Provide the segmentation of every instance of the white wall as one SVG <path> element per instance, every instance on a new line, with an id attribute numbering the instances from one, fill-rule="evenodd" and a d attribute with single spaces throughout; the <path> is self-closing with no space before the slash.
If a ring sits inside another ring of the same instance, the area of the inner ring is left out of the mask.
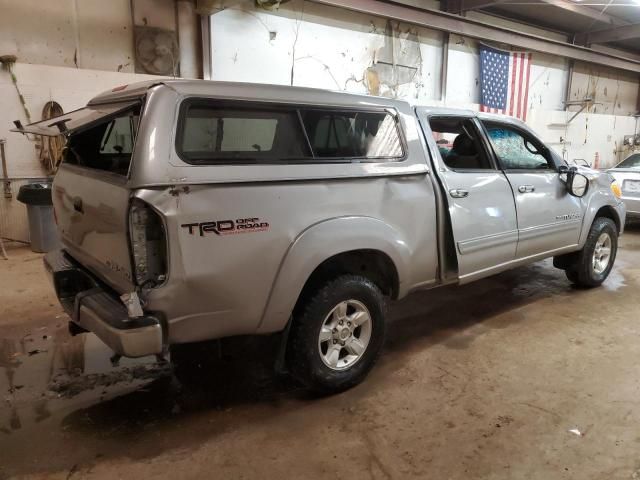
<path id="1" fill-rule="evenodd" d="M 441 33 L 391 22 L 394 40 L 390 42 L 385 34 L 387 20 L 298 0 L 293 0 L 274 12 L 255 9 L 252 1 L 233 1 L 231 8 L 219 3 L 219 11 L 210 17 L 212 40 L 212 75 L 215 80 L 226 80 L 293 85 L 412 98 L 422 101 L 439 99 L 442 38 Z M 393 69 L 381 65 L 377 59 L 392 63 L 391 50 L 398 65 Z"/>
<path id="2" fill-rule="evenodd" d="M 385 60 L 385 41 L 389 44 L 389 36 L 385 34 L 386 20 L 376 17 L 298 0 L 293 0 L 272 11 L 256 8 L 251 0 L 220 0 L 212 2 L 211 28 L 212 36 L 212 78 L 219 80 L 288 84 L 387 96 L 407 99 L 417 103 L 479 109 L 479 61 L 477 41 L 455 35 L 450 35 L 446 97 L 442 100 L 440 91 L 443 35 L 439 32 L 392 22 L 396 59 L 405 60 L 417 68 L 415 76 L 405 83 L 393 84 L 380 60 Z M 576 63 L 570 98 L 583 97 L 587 91 L 596 99 L 596 104 L 566 124 L 577 108 L 572 106 L 569 113 L 563 109 L 569 74 L 569 63 L 565 58 L 533 52 L 530 78 L 527 122 L 550 144 L 568 159 L 583 158 L 592 163 L 598 153 L 601 166 L 611 166 L 620 160 L 623 135 L 633 134 L 635 120 L 629 116 L 637 107 L 639 76 Z M 470 17 L 566 41 L 563 35 L 470 11 Z"/>
<path id="3" fill-rule="evenodd" d="M 133 38 L 130 5 L 130 0 L 45 0 L 0 0 L 0 55 L 15 54 L 20 62 L 27 63 L 116 71 L 133 72 Z"/>
<path id="4" fill-rule="evenodd" d="M 17 55 L 18 61 L 12 68 L 31 115 L 32 122 L 40 120 L 43 106 L 48 100 L 55 100 L 67 111 L 81 107 L 96 94 L 116 86 L 154 77 L 135 74 L 133 22 L 131 9 L 133 4 L 136 24 L 176 29 L 174 0 L 0 0 L 0 55 Z M 28 123 L 8 71 L 0 68 L 0 138 L 7 141 L 6 148 L 8 173 L 11 178 L 41 178 L 45 174 L 40 165 L 35 143 L 16 133 L 9 133 L 15 119 Z M 2 236 L 28 241 L 24 206 L 15 200 L 19 186 L 29 180 L 14 181 L 13 199 L 8 200 L 0 196 L 0 232 Z"/>
<path id="5" fill-rule="evenodd" d="M 65 111 L 81 108 L 95 95 L 116 86 L 158 77 L 129 73 L 121 73 L 41 65 L 34 65 L 18 63 L 14 66 L 13 70 L 18 80 L 18 84 L 34 121 L 40 120 L 42 109 L 47 101 L 54 100 L 60 104 Z M 13 199 L 6 199 L 0 194 L 0 234 L 4 237 L 26 241 L 28 237 L 26 225 L 25 207 L 16 200 L 19 186 L 25 182 L 14 179 L 27 178 L 41 178 L 46 176 L 37 157 L 36 143 L 21 134 L 9 132 L 14 127 L 12 120 L 19 119 L 26 124 L 26 119 L 18 95 L 7 71 L 0 70 L 0 138 L 6 139 L 5 147 L 9 177 L 13 179 Z"/>
<path id="6" fill-rule="evenodd" d="M 65 112 L 82 107 L 95 95 L 116 86 L 157 77 L 130 73 L 122 73 L 18 63 L 14 66 L 13 70 L 34 122 L 40 120 L 42 110 L 46 102 L 54 100 L 62 106 Z M 37 159 L 36 144 L 25 136 L 8 131 L 14 127 L 12 121 L 18 119 L 26 124 L 26 117 L 8 71 L 0 70 L 0 138 L 6 139 L 6 151 L 8 163 L 8 173 L 10 177 L 40 177 L 44 174 Z"/>
<path id="7" fill-rule="evenodd" d="M 611 69 L 603 66 L 588 64 L 581 62 L 576 62 L 574 70 L 570 96 L 570 100 L 578 100 L 588 97 L 593 98 L 596 104 L 592 107 L 592 112 L 615 115 L 631 115 L 636 114 L 640 75 L 618 70 Z"/>

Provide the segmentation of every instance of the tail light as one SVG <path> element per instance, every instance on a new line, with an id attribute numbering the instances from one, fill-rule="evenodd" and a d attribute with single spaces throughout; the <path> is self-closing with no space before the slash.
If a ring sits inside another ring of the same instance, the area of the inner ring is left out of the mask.
<path id="1" fill-rule="evenodd" d="M 142 286 L 154 286 L 163 282 L 166 278 L 167 263 L 166 244 L 166 233 L 162 219 L 158 213 L 145 203 L 135 198 L 131 204 L 129 215 L 129 221 L 130 237 L 136 283 Z"/>

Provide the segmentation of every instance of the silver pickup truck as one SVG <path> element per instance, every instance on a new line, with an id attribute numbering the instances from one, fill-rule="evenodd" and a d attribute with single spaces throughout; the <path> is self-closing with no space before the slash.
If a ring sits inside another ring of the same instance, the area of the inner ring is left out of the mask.
<path id="1" fill-rule="evenodd" d="M 58 296 L 71 319 L 72 332 L 92 331 L 118 354 L 133 357 L 165 353 L 172 346 L 238 335 L 280 333 L 283 356 L 290 371 L 312 389 L 324 392 L 340 391 L 359 383 L 371 369 L 385 341 L 385 300 L 403 298 L 412 291 L 454 283 L 462 284 L 549 257 L 578 286 L 593 287 L 603 283 L 612 268 L 626 213 L 611 175 L 569 166 L 521 121 L 469 111 L 413 106 L 403 101 L 293 87 L 172 80 L 122 86 L 93 98 L 85 108 L 27 126 L 17 125 L 16 132 L 68 136 L 64 158 L 53 184 L 54 209 L 64 248 L 44 257 Z"/>

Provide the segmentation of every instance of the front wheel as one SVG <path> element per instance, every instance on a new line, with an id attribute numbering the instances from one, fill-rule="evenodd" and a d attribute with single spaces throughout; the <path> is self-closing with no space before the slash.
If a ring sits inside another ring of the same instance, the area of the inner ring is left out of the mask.
<path id="1" fill-rule="evenodd" d="M 379 288 L 367 278 L 353 275 L 344 275 L 323 285 L 309 296 L 304 305 L 299 306 L 300 313 L 294 316 L 289 339 L 288 358 L 289 369 L 296 377 L 313 390 L 323 394 L 336 393 L 352 387 L 361 382 L 372 368 L 381 351 L 385 336 L 385 300 Z"/>
<path id="2" fill-rule="evenodd" d="M 598 286 L 604 282 L 613 267 L 617 251 L 618 241 L 618 231 L 615 223 L 611 219 L 604 217 L 595 218 L 583 248 L 579 253 L 574 263 L 566 269 L 566 275 L 571 282 L 579 286 L 589 288 Z"/>

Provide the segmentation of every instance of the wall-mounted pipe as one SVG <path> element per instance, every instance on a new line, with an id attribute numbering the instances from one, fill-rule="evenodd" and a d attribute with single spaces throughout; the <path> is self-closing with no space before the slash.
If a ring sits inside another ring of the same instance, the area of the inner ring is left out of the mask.
<path id="1" fill-rule="evenodd" d="M 202 67 L 200 51 L 199 30 L 199 22 L 195 3 L 188 0 L 178 0 L 176 3 L 176 14 L 178 30 L 178 39 L 180 54 L 180 76 L 188 78 L 202 78 Z"/>
<path id="2" fill-rule="evenodd" d="M 3 177 L 3 187 L 4 197 L 8 199 L 12 198 L 11 182 L 8 175 L 6 159 L 5 152 L 5 147 L 6 139 L 0 139 L 0 157 L 2 169 Z"/>

